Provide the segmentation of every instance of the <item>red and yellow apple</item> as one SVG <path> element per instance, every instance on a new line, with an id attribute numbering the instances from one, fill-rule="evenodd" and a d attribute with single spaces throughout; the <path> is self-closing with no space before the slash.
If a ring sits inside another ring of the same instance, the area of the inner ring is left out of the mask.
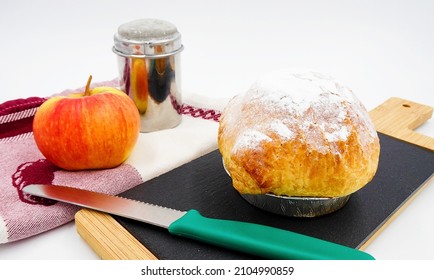
<path id="1" fill-rule="evenodd" d="M 138 139 L 140 126 L 140 118 L 138 110 L 131 98 L 123 92 L 115 88 L 109 87 L 97 87 L 93 89 L 89 89 L 91 78 L 90 76 L 84 92 L 75 93 L 68 96 L 59 96 L 50 98 L 41 105 L 35 114 L 33 124 L 33 132 L 35 141 L 41 153 L 51 162 L 62 169 L 71 170 L 102 169 L 116 167 L 126 160 L 130 155 Z"/>

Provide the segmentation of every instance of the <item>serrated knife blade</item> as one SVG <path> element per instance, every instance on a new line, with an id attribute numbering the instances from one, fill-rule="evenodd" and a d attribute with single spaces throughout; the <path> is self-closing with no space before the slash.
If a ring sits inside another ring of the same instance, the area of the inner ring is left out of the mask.
<path id="1" fill-rule="evenodd" d="M 171 223 L 183 216 L 187 212 L 150 204 L 118 196 L 113 196 L 101 193 L 76 188 L 57 185 L 52 185 L 34 184 L 26 187 L 22 190 L 26 193 L 37 196 L 51 199 L 72 204 L 91 209 L 147 223 L 165 228 L 168 228 Z"/>
<path id="2" fill-rule="evenodd" d="M 25 187 L 23 191 L 28 194 L 60 201 L 135 220 L 166 228 L 171 234 L 188 238 L 222 247 L 271 259 L 324 259 L 329 260 L 333 259 L 368 260 L 374 259 L 371 255 L 359 250 L 323 240 L 289 231 L 268 226 L 238 221 L 208 218 L 203 216 L 196 210 L 182 211 L 125 198 L 66 186 L 43 184 L 33 184 Z"/>

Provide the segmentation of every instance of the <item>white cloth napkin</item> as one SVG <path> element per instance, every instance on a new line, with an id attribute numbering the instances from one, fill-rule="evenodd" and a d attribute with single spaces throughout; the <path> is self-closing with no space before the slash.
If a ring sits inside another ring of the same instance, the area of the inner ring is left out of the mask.
<path id="1" fill-rule="evenodd" d="M 131 156 L 120 166 L 112 169 L 88 171 L 80 171 L 72 172 L 59 169 L 46 160 L 36 147 L 31 130 L 31 122 L 36 109 L 46 99 L 37 97 L 10 101 L 0 104 L 0 239 L 0 243 L 6 243 L 26 238 L 52 229 L 73 220 L 75 214 L 80 208 L 72 205 L 34 197 L 25 194 L 21 191 L 25 186 L 33 183 L 54 184 L 72 186 L 112 194 L 117 194 L 164 173 L 216 149 L 217 145 L 218 118 L 220 111 L 227 103 L 227 99 L 212 99 L 197 95 L 183 93 L 183 114 L 181 124 L 175 128 L 148 133 L 141 133 Z M 117 80 L 93 84 L 92 87 L 103 85 L 116 86 Z M 67 94 L 74 90 L 67 90 L 59 94 Z"/>
<path id="2" fill-rule="evenodd" d="M 218 122 L 213 119 L 205 119 L 203 118 L 210 110 L 218 114 L 228 100 L 222 99 L 212 99 L 197 95 L 186 95 L 183 99 L 184 106 L 190 106 L 195 109 L 205 111 L 201 114 L 200 112 L 192 113 L 197 117 L 192 117 L 191 114 L 184 114 L 181 124 L 173 129 L 163 130 L 150 133 L 141 133 L 132 155 L 127 161 L 138 170 L 143 180 L 145 181 L 162 174 L 216 149 L 217 149 L 217 138 Z"/>

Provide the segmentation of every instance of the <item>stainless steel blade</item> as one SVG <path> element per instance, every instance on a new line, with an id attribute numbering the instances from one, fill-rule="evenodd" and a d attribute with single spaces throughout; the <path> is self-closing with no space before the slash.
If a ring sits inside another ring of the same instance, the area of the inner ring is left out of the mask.
<path id="1" fill-rule="evenodd" d="M 44 184 L 32 184 L 24 188 L 23 192 L 33 195 L 73 204 L 87 208 L 96 210 L 127 218 L 136 220 L 165 228 L 168 228 L 171 223 L 183 216 L 186 212 L 160 206 L 125 198 L 118 196 L 114 196 L 76 188 L 63 186 Z"/>

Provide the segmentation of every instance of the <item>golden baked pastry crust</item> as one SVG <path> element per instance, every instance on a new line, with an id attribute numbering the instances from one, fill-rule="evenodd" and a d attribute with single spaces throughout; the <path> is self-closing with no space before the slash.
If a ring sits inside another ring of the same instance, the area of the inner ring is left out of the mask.
<path id="1" fill-rule="evenodd" d="M 329 78 L 316 73 L 304 73 L 300 75 L 283 71 L 256 82 L 245 94 L 234 97 L 222 112 L 218 133 L 218 144 L 226 168 L 230 174 L 235 188 L 242 194 L 259 194 L 272 193 L 277 195 L 315 197 L 338 197 L 350 194 L 365 186 L 374 176 L 378 167 L 380 148 L 378 136 L 366 110 L 349 89 L 341 86 Z M 300 90 L 304 96 L 298 96 Z"/>

